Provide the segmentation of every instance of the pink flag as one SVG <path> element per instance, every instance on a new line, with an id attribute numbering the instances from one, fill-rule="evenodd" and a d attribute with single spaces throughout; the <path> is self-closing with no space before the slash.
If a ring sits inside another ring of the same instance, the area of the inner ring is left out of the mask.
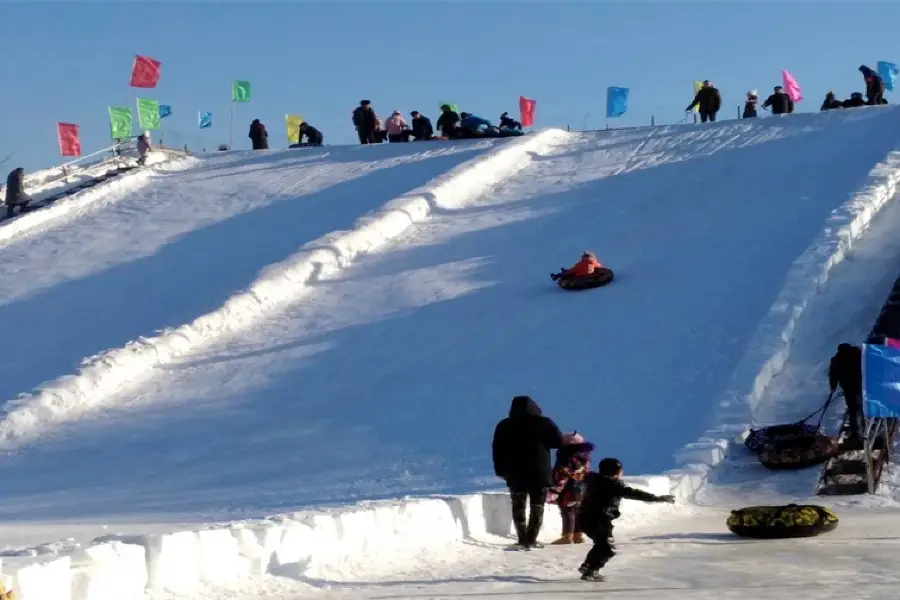
<path id="1" fill-rule="evenodd" d="M 520 121 L 524 127 L 531 127 L 534 123 L 534 116 L 536 104 L 536 100 L 529 99 L 522 96 L 519 97 L 520 117 Z"/>
<path id="2" fill-rule="evenodd" d="M 796 80 L 786 69 L 782 69 L 783 81 L 783 85 L 785 92 L 795 103 L 800 101 L 804 98 L 801 93 L 801 89 L 799 84 Z"/>
<path id="3" fill-rule="evenodd" d="M 893 348 L 900 348 L 900 340 L 899 340 L 892 338 L 887 338 L 886 336 L 885 341 L 885 346 Z"/>

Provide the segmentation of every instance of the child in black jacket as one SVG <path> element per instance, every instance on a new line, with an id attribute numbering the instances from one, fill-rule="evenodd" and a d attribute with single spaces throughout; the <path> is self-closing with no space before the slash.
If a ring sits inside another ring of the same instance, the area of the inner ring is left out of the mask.
<path id="1" fill-rule="evenodd" d="M 585 479 L 586 491 L 578 514 L 580 528 L 594 543 L 579 570 L 582 574 L 581 580 L 590 581 L 603 581 L 604 577 L 598 573 L 616 553 L 614 543 L 612 522 L 620 516 L 619 505 L 622 498 L 648 502 L 663 502 L 674 503 L 675 499 L 672 495 L 659 496 L 630 487 L 621 480 L 623 469 L 621 462 L 614 458 L 605 458 L 598 464 L 598 473 L 589 473 Z"/>

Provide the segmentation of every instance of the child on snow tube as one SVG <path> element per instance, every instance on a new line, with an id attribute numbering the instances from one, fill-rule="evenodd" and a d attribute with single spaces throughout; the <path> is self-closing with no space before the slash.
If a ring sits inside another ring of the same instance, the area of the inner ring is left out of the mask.
<path id="1" fill-rule="evenodd" d="M 563 268 L 559 273 L 551 274 L 551 278 L 554 282 L 560 279 L 571 279 L 589 276 L 595 273 L 595 271 L 604 267 L 597 259 L 593 252 L 585 250 L 580 261 L 568 269 Z"/>
<path id="2" fill-rule="evenodd" d="M 563 435 L 563 447 L 557 450 L 556 461 L 552 472 L 553 484 L 549 491 L 546 501 L 554 502 L 558 505 L 562 519 L 562 537 L 552 543 L 555 545 L 574 544 L 584 543 L 584 536 L 577 522 L 577 515 L 584 493 L 584 478 L 590 470 L 590 460 L 594 445 L 587 441 L 577 432 Z"/>

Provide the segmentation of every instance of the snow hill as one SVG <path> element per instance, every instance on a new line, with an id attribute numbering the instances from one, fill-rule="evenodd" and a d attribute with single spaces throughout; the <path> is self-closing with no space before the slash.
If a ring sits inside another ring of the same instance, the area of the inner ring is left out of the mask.
<path id="1" fill-rule="evenodd" d="M 492 569 L 482 541 L 509 532 L 508 506 L 490 466 L 490 435 L 516 394 L 529 394 L 566 430 L 576 429 L 598 444 L 598 454 L 620 456 L 636 484 L 661 492 L 676 489 L 681 508 L 629 506 L 624 531 L 650 517 L 670 528 L 723 522 L 703 509 L 739 502 L 747 487 L 772 495 L 809 494 L 796 477 L 764 489 L 753 467 L 731 458 L 720 479 L 700 489 L 734 435 L 751 421 L 800 416 L 817 401 L 814 371 L 839 335 L 867 331 L 889 286 L 900 249 L 883 231 L 860 256 L 854 243 L 891 200 L 897 175 L 900 109 L 879 107 L 782 118 L 577 134 L 551 130 L 517 139 L 217 154 L 157 174 L 133 192 L 115 191 L 97 208 L 0 247 L 0 321 L 7 350 L 0 364 L 0 391 L 8 400 L 0 425 L 3 539 L 7 549 L 3 569 L 27 595 L 91 600 L 141 598 L 145 587 L 200 594 L 204 584 L 237 585 L 249 597 L 296 597 L 313 587 L 349 585 L 355 598 L 406 577 L 401 594 L 417 595 L 412 579 Z M 585 293 L 561 292 L 548 274 L 574 262 L 586 248 L 618 274 L 610 287 Z M 528 579 L 492 580 L 487 573 L 466 592 L 517 591 Z M 837 306 L 853 314 L 824 341 L 816 339 Z M 440 498 L 340 508 L 350 503 L 408 496 L 440 493 Z M 411 551 L 428 569 L 417 572 L 407 557 Z M 848 252 L 867 269 L 840 262 Z M 552 581 L 538 593 L 565 591 Z M 786 377 L 806 377 L 803 391 Z M 522 569 L 539 559 L 515 558 Z M 47 563 L 28 567 L 31 553 Z M 549 514 L 547 536 L 559 526 Z"/>

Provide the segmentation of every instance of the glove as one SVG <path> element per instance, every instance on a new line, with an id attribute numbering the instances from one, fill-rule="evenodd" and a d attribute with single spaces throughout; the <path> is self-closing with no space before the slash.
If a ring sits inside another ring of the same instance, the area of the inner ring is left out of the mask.
<path id="1" fill-rule="evenodd" d="M 674 495 L 669 494 L 669 495 L 658 496 L 658 501 L 667 503 L 672 504 L 674 504 L 676 500 Z"/>
<path id="2" fill-rule="evenodd" d="M 552 273 L 551 276 L 550 276 L 553 281 L 557 281 L 559 277 L 559 275 L 555 273 Z"/>

